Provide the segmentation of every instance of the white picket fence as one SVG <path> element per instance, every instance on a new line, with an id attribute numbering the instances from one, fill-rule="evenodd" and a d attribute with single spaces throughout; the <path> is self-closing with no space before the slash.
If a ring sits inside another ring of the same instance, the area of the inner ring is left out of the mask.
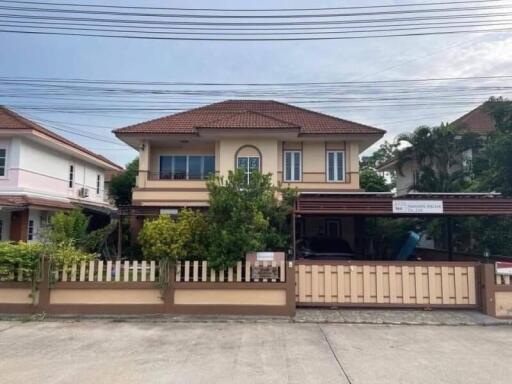
<path id="1" fill-rule="evenodd" d="M 236 266 L 227 269 L 217 270 L 209 267 L 207 261 L 178 261 L 176 267 L 175 281 L 178 282 L 286 282 L 286 275 L 285 262 L 256 262 L 252 263 L 248 262 L 237 262 Z M 274 272 L 272 278 L 266 278 L 261 276 L 257 277 L 252 271 L 259 268 L 270 269 Z"/>
<path id="2" fill-rule="evenodd" d="M 88 262 L 83 262 L 79 264 L 66 265 L 52 273 L 56 282 L 153 282 L 157 281 L 158 267 L 155 261 L 107 261 L 95 260 Z"/>

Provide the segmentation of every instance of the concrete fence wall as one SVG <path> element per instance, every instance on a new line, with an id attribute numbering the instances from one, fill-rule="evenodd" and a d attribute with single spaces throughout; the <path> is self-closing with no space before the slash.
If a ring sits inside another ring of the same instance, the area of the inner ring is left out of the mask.
<path id="1" fill-rule="evenodd" d="M 171 267 L 165 272 L 154 262 L 95 262 L 67 266 L 57 271 L 49 271 L 46 264 L 42 267 L 42 277 L 32 298 L 31 284 L 25 281 L 0 282 L 0 313 L 94 314 L 218 314 L 293 315 L 295 310 L 293 268 L 293 263 L 276 265 L 279 270 L 278 278 L 265 281 L 241 281 L 235 271 L 234 278 L 227 271 L 225 281 L 202 280 L 195 278 L 199 268 L 194 272 L 197 263 L 191 262 L 182 263 L 178 269 Z M 180 276 L 185 276 L 184 266 L 191 268 L 191 282 Z M 243 271 L 250 270 L 251 266 L 247 267 L 243 264 Z"/>

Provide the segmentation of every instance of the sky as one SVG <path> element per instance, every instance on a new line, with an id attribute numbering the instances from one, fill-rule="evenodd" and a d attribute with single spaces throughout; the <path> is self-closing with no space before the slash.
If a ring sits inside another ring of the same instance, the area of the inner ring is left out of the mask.
<path id="1" fill-rule="evenodd" d="M 13 34 L 0 32 L 0 77 L 73 78 L 146 81 L 246 83 L 364 81 L 429 78 L 512 75 L 512 32 L 497 32 L 481 34 L 462 34 L 349 40 L 274 42 L 161 41 Z M 22 110 L 17 111 L 34 120 L 56 122 L 55 126 L 87 131 L 104 142 L 62 131 L 56 132 L 123 165 L 135 157 L 137 153 L 116 139 L 110 130 L 168 114 L 164 112 L 133 112 L 102 115 Z M 434 125 L 444 121 L 451 121 L 472 109 L 492 95 L 512 96 L 509 91 L 505 90 L 498 95 L 484 93 L 470 99 L 463 105 L 437 105 L 430 107 L 401 106 L 368 108 L 335 107 L 329 110 L 330 114 L 387 130 L 386 139 L 392 140 L 397 133 L 409 131 L 420 125 Z M 247 8 L 249 3 L 245 1 L 143 1 L 144 5 L 153 6 Z M 312 7 L 312 1 L 260 0 L 249 4 L 254 8 Z M 362 5 L 374 5 L 377 1 L 335 1 L 319 0 L 314 2 L 315 7 Z M 15 106 L 31 101 L 6 97 L 0 92 L 0 104 Z M 108 4 L 141 5 L 141 1 L 118 1 L 110 0 Z M 377 4 L 415 2 L 410 0 L 392 2 L 379 0 Z"/>

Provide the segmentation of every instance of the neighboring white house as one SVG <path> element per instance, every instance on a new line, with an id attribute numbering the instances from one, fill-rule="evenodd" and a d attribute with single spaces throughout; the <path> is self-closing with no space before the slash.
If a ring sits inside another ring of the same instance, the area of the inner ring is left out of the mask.
<path id="1" fill-rule="evenodd" d="M 488 112 L 484 103 L 451 123 L 459 133 L 474 133 L 484 137 L 495 131 L 495 123 L 492 117 Z M 415 186 L 417 181 L 419 166 L 414 161 L 410 161 L 402 165 L 402 172 L 396 172 L 396 195 L 405 195 L 411 191 L 415 191 Z M 398 160 L 392 159 L 379 165 L 376 171 L 383 172 L 397 171 L 397 166 Z M 479 154 L 472 153 L 472 149 L 462 153 L 462 167 L 470 167 L 473 158 Z M 457 170 L 457 167 L 454 167 L 453 171 Z"/>
<path id="2" fill-rule="evenodd" d="M 102 156 L 96 154 L 54 133 L 0 105 L 0 232 L 1 240 L 26 241 L 38 240 L 41 230 L 48 224 L 52 213 L 59 210 L 68 210 L 78 205 L 89 210 L 107 213 L 114 209 L 108 201 L 104 185 L 106 171 L 120 171 L 122 168 Z"/>

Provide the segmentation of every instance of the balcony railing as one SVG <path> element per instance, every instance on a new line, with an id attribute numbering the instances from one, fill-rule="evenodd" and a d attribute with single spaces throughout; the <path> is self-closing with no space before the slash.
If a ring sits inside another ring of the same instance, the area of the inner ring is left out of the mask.
<path id="1" fill-rule="evenodd" d="M 157 172 L 153 173 L 149 172 L 148 175 L 148 180 L 207 180 L 209 177 L 209 173 L 208 175 L 188 174 L 188 175 L 184 172 Z"/>

